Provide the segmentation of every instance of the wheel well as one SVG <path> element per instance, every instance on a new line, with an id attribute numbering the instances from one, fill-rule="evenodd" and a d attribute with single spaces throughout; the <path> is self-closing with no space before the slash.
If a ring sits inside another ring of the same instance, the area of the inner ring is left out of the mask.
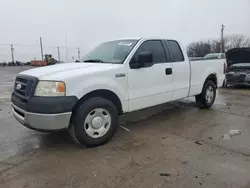
<path id="1" fill-rule="evenodd" d="M 217 88 L 217 78 L 216 74 L 210 74 L 205 81 L 205 83 L 209 80 L 214 82 L 214 83 L 216 86 Z"/>
<path id="2" fill-rule="evenodd" d="M 105 90 L 101 89 L 102 90 L 97 90 L 90 92 L 85 95 L 80 99 L 79 99 L 77 103 L 73 109 L 73 115 L 71 116 L 74 116 L 77 109 L 80 105 L 81 104 L 85 102 L 87 100 L 94 97 L 100 97 L 110 100 L 116 107 L 120 115 L 121 113 L 122 115 L 122 105 L 120 100 L 118 96 L 113 92 L 109 90 Z M 71 117 L 71 119 L 73 118 L 75 117 Z"/>

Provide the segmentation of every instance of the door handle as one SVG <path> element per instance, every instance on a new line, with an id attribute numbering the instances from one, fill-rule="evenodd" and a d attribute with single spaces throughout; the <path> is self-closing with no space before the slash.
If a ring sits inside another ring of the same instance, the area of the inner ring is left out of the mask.
<path id="1" fill-rule="evenodd" d="M 166 68 L 165 71 L 166 76 L 167 75 L 171 75 L 172 73 L 172 68 Z"/>

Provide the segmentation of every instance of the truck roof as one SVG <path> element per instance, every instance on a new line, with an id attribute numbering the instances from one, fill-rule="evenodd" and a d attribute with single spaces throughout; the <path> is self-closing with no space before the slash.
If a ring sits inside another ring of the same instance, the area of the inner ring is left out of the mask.
<path id="1" fill-rule="evenodd" d="M 120 40 L 172 40 L 179 41 L 177 40 L 168 38 L 158 37 L 133 37 L 135 38 L 132 37 L 130 38 L 118 38 L 111 41 Z"/>

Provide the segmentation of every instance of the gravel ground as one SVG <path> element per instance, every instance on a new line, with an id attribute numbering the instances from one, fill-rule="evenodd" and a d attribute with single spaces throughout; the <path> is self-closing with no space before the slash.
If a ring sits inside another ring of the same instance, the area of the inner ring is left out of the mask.
<path id="1" fill-rule="evenodd" d="M 67 133 L 63 132 L 52 134 L 43 134 L 27 129 L 15 121 L 10 112 L 10 96 L 15 75 L 28 67 L 0 67 L 1 82 L 0 91 L 0 188 L 17 188 L 72 187 L 76 188 L 80 187 L 87 188 L 116 187 L 123 188 L 127 187 L 144 188 L 182 188 L 210 187 L 227 188 L 250 188 L 250 131 L 249 127 L 250 109 L 250 89 L 233 87 L 218 90 L 218 96 L 212 109 L 206 110 L 200 110 L 196 108 L 193 98 L 183 100 L 170 103 L 133 113 L 127 114 L 121 117 L 121 124 L 124 128 L 120 129 L 111 142 L 101 147 L 89 149 L 75 145 Z M 228 137 L 229 130 L 241 130 L 240 134 Z"/>

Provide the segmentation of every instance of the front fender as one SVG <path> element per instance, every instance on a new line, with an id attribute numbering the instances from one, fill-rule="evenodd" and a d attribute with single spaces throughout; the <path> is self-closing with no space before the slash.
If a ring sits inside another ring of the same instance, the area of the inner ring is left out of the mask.
<path id="1" fill-rule="evenodd" d="M 85 95 L 93 91 L 101 89 L 112 91 L 114 93 L 118 96 L 121 102 L 122 102 L 128 101 L 128 94 L 127 81 L 124 79 L 119 79 L 118 81 L 115 79 L 99 77 L 93 77 L 89 78 L 90 79 L 86 78 L 81 80 L 83 81 L 75 80 L 70 81 L 70 83 L 67 83 L 67 95 L 71 95 L 75 96 L 79 99 Z"/>

